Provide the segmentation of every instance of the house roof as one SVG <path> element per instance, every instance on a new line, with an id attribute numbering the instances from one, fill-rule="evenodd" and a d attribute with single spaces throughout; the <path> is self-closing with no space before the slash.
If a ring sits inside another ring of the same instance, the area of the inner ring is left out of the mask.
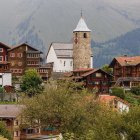
<path id="1" fill-rule="evenodd" d="M 81 75 L 83 77 L 85 77 L 89 75 L 98 71 L 102 71 L 102 72 L 107 74 L 108 75 L 112 77 L 112 76 L 113 75 L 109 74 L 101 69 L 92 69 L 92 70 Z"/>
<path id="2" fill-rule="evenodd" d="M 19 115 L 21 111 L 24 107 L 23 105 L 0 105 L 0 118 L 15 118 Z"/>
<path id="3" fill-rule="evenodd" d="M 81 17 L 76 28 L 73 32 L 90 32 L 91 31 L 87 26 L 87 25 L 84 20 L 83 17 Z"/>
<path id="4" fill-rule="evenodd" d="M 10 47 L 5 44 L 1 42 L 0 41 L 0 46 L 2 46 L 8 49 L 10 49 Z"/>
<path id="5" fill-rule="evenodd" d="M 121 66 L 135 66 L 139 64 L 140 64 L 140 56 L 134 56 L 132 57 L 125 56 L 121 57 L 115 57 L 110 64 L 110 68 L 111 67 L 115 64 L 116 60 Z"/>
<path id="6" fill-rule="evenodd" d="M 51 46 L 51 48 L 52 46 L 55 52 L 57 57 L 60 58 L 72 58 L 73 54 L 73 44 L 65 43 L 52 43 Z"/>
<path id="7" fill-rule="evenodd" d="M 35 51 L 37 51 L 41 52 L 35 48 L 34 48 L 28 44 L 27 43 L 23 43 L 21 44 L 20 44 L 16 46 L 14 46 L 10 49 L 8 50 L 10 51 L 22 46 L 24 46 L 24 45 L 29 47 Z"/>
<path id="8" fill-rule="evenodd" d="M 119 101 L 125 104 L 129 105 L 130 104 L 126 101 L 116 96 L 104 95 L 99 95 L 98 101 L 102 102 L 103 103 L 109 103 L 111 101 L 115 101 L 113 100 Z"/>

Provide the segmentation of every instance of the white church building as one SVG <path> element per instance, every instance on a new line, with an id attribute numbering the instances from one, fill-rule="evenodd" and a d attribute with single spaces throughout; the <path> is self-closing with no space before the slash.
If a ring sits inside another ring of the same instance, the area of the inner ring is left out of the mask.
<path id="1" fill-rule="evenodd" d="M 83 62 L 85 65 L 86 66 L 76 67 L 77 68 L 92 68 L 93 66 L 93 57 L 91 49 L 91 35 L 90 33 L 91 31 L 87 26 L 82 16 L 81 15 L 81 19 L 80 19 L 76 28 L 73 32 L 73 42 L 72 44 L 60 43 L 51 43 L 51 44 L 48 51 L 46 58 L 46 63 L 54 62 L 53 71 L 56 72 L 69 72 L 74 70 L 75 64 L 74 66 L 75 60 L 77 65 L 77 63 L 81 63 Z M 86 64 L 86 61 L 90 61 L 89 64 Z M 85 59 L 82 61 L 81 60 L 81 59 Z M 75 50 L 75 54 L 74 56 L 74 52 Z M 87 56 L 89 57 L 84 57 Z M 80 55 L 81 53 L 81 57 Z M 77 53 L 79 54 L 76 54 Z"/>

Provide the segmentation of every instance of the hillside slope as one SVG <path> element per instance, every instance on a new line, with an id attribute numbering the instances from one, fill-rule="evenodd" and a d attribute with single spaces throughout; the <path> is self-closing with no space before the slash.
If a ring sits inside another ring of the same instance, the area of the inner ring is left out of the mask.
<path id="1" fill-rule="evenodd" d="M 80 12 L 82 7 L 84 12 L 84 16 L 89 27 L 92 31 L 92 37 L 95 42 L 101 42 L 109 40 L 121 35 L 138 27 L 140 27 L 140 1 L 138 0 L 95 0 L 59 0 L 61 1 L 55 0 L 11 0 L 0 0 L 0 20 L 1 18 L 0 27 L 0 39 L 6 43 L 11 44 L 20 43 L 24 41 L 28 42 L 36 47 L 43 48 L 45 47 L 46 51 L 51 42 L 69 42 L 72 37 L 72 32 L 74 28 L 75 28 L 80 17 Z"/>
<path id="2" fill-rule="evenodd" d="M 93 46 L 94 58 L 94 66 L 99 67 L 103 65 L 104 64 L 109 64 L 113 58 L 117 56 L 126 55 L 131 56 L 140 55 L 140 28 L 139 28 L 132 31 L 125 34 L 126 35 L 121 35 L 121 36 L 113 40 L 111 40 L 105 43 L 101 44 L 95 44 L 95 43 L 91 46 Z"/>

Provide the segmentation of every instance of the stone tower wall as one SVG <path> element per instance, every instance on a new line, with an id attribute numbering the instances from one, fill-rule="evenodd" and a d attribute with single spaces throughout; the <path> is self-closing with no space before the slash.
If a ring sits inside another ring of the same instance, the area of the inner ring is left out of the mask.
<path id="1" fill-rule="evenodd" d="M 86 68 L 90 68 L 91 62 L 91 32 L 75 32 L 73 34 L 73 67 L 75 71 L 75 69 Z M 84 33 L 87 33 L 85 34 L 87 35 L 85 39 L 84 37 Z"/>

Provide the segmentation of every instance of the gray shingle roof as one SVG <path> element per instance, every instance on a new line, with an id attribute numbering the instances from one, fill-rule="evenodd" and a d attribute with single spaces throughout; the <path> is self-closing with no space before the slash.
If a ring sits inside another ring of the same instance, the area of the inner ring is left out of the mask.
<path id="1" fill-rule="evenodd" d="M 59 57 L 64 58 L 72 58 L 73 54 L 73 44 L 59 43 L 52 43 L 52 47 L 53 47 L 56 54 L 59 59 Z"/>
<path id="2" fill-rule="evenodd" d="M 16 118 L 24 107 L 23 105 L 0 105 L 0 118 Z"/>

